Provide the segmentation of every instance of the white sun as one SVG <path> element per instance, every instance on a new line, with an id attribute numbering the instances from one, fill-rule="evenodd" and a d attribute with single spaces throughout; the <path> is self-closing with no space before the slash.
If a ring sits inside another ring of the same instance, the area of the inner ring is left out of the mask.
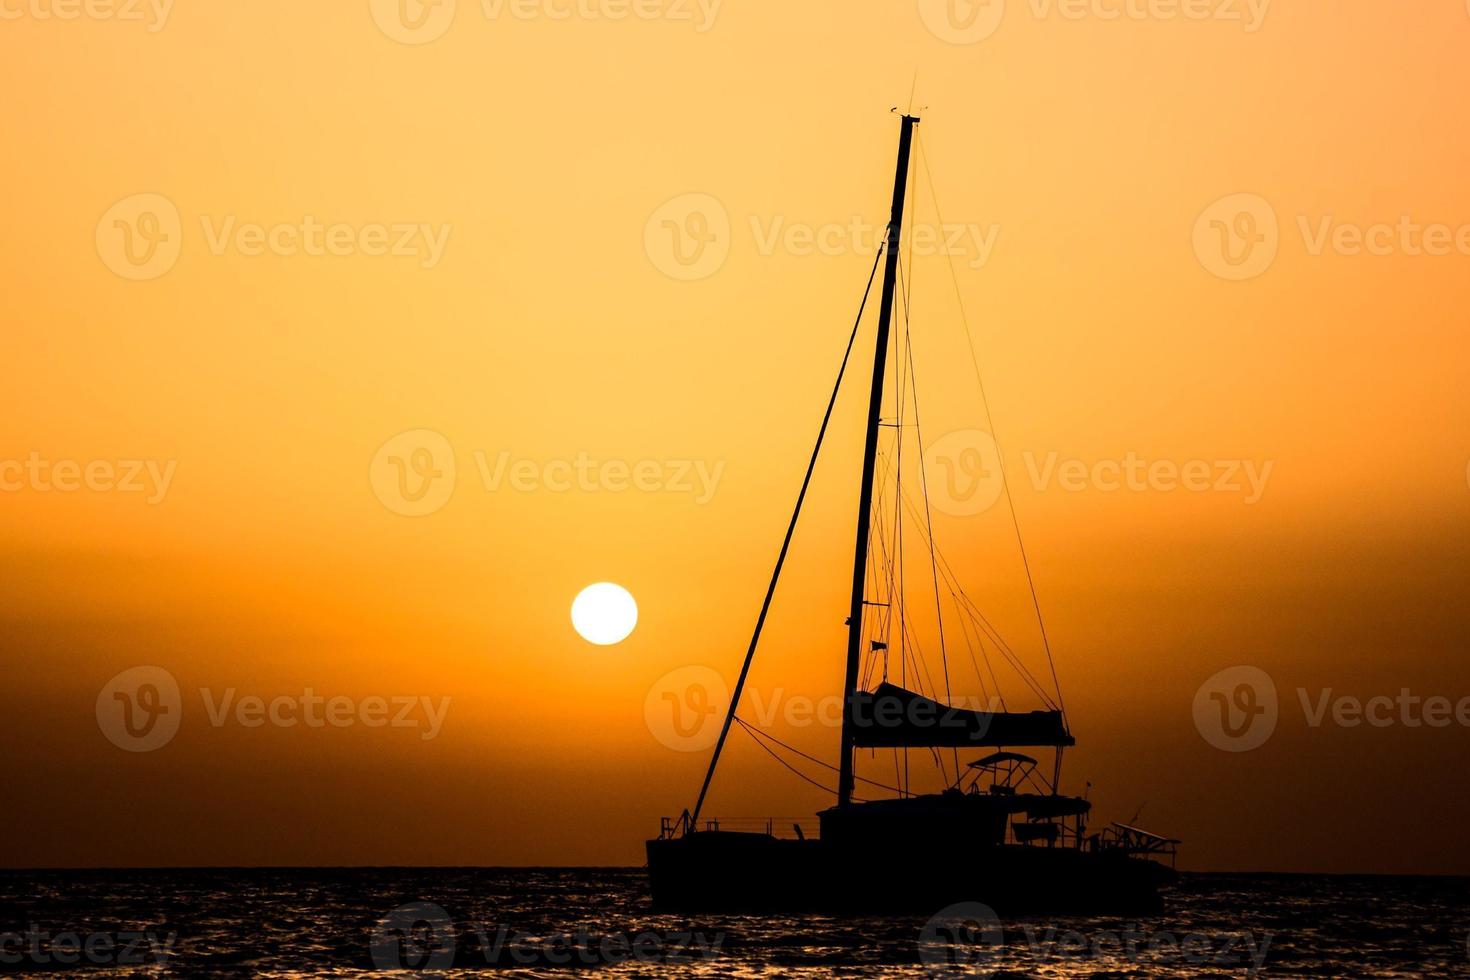
<path id="1" fill-rule="evenodd" d="M 626 589 L 614 583 L 602 582 L 585 587 L 574 599 L 571 610 L 572 622 L 577 633 L 591 643 L 605 646 L 619 643 L 632 633 L 637 621 L 638 611 L 636 601 Z"/>

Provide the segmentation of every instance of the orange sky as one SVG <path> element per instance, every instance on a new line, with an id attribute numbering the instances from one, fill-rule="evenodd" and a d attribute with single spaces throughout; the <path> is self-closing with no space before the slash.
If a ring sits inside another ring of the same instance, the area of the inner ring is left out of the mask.
<path id="1" fill-rule="evenodd" d="M 1099 813 L 1185 837 L 1188 868 L 1470 872 L 1457 772 L 1467 728 L 1309 726 L 1298 694 L 1470 696 L 1466 604 L 1470 247 L 1417 255 L 1423 237 L 1371 234 L 1381 254 L 1351 254 L 1353 228 L 1470 224 L 1470 142 L 1456 95 L 1470 83 L 1470 15 L 1459 0 L 1405 4 L 1268 3 L 1259 23 L 1167 17 L 1168 4 L 1006 2 L 988 35 L 965 44 L 965 3 L 944 4 L 663 0 L 621 20 L 614 0 L 503 6 L 460 1 L 438 37 L 396 31 L 383 4 L 147 5 L 64 20 L 60 0 L 0 4 L 0 121 L 7 135 L 0 447 L 0 645 L 10 683 L 1 727 L 15 795 L 0 812 L 8 865 L 640 863 L 643 838 L 692 801 L 707 756 L 671 750 L 651 734 L 644 702 L 668 672 L 694 664 L 733 681 L 872 255 L 844 229 L 884 220 L 897 127 L 887 108 L 915 96 L 944 222 L 975 233 L 955 263 L 1080 748 L 1068 755 L 1068 789 L 1090 782 Z M 854 388 L 843 400 L 752 684 L 765 695 L 829 697 L 839 685 L 861 408 Z M 944 256 L 914 259 L 916 353 L 926 438 L 983 426 Z M 211 725 L 204 697 L 300 695 L 449 699 L 442 729 Z M 1039 668 L 1009 524 L 999 508 L 936 520 L 951 561 Z M 1272 468 L 1261 494 L 1037 485 L 1026 470 L 1058 460 L 1234 460 Z M 1276 733 L 1253 752 L 1220 752 L 1200 736 L 1191 707 L 1207 678 L 1238 663 L 1262 667 L 1281 693 Z M 111 677 L 140 664 L 164 667 L 183 690 L 182 728 L 156 752 L 123 752 L 99 732 L 96 701 Z M 385 507 L 381 447 L 399 432 L 441 433 L 458 470 L 452 496 L 423 517 Z M 811 814 L 825 800 L 736 738 L 710 814 Z M 1278 230 L 1274 262 L 1243 282 L 1210 251 L 1210 205 L 1238 193 L 1268 205 Z M 548 487 L 548 462 L 588 459 L 705 466 L 713 491 Z M 658 250 L 661 208 L 704 194 L 728 217 L 707 275 L 686 281 Z M 639 627 L 623 645 L 595 648 L 573 633 L 566 611 L 579 588 L 618 581 L 639 599 Z M 140 193 L 170 239 L 152 266 L 131 265 L 114 220 L 137 219 Z M 115 475 L 111 489 L 45 490 L 21 467 L 31 456 Z M 531 462 L 537 486 L 484 485 L 501 452 Z M 798 726 L 783 737 L 834 759 L 836 731 Z M 152 463 L 136 493 L 116 487 L 133 460 Z M 921 173 L 915 218 L 941 223 Z"/>

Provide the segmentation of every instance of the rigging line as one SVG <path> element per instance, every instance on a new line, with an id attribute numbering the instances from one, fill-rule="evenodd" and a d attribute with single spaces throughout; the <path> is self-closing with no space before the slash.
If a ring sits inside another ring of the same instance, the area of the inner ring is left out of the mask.
<path id="1" fill-rule="evenodd" d="M 959 624 L 969 658 L 978 680 L 982 695 L 988 703 L 992 704 L 990 690 L 986 683 L 984 674 L 975 655 L 975 648 L 977 644 L 971 636 L 963 616 L 959 616 Z M 999 699 L 999 690 L 998 685 L 996 698 L 1000 700 L 1001 709 L 1005 710 L 1003 699 Z"/>
<path id="2" fill-rule="evenodd" d="M 918 444 L 921 493 L 923 497 L 935 601 L 938 634 L 945 685 L 946 700 L 952 703 L 951 683 L 948 669 L 941 598 L 939 587 L 936 548 L 932 522 L 932 514 L 927 487 L 927 472 L 923 462 L 924 449 L 917 392 L 917 382 L 912 353 L 910 294 L 911 278 L 903 293 L 903 312 L 905 324 L 905 337 L 908 354 L 907 359 L 913 403 L 915 434 Z M 959 770 L 958 751 L 956 747 L 953 751 L 955 768 Z M 910 263 L 910 277 L 914 274 Z M 912 247 L 909 255 L 912 260 Z"/>
<path id="3" fill-rule="evenodd" d="M 978 626 L 975 626 L 975 635 L 971 635 L 971 625 L 955 589 L 946 576 L 944 583 L 956 610 L 961 631 L 972 666 L 976 674 L 982 693 L 989 703 L 991 697 L 990 690 L 986 683 L 985 674 L 976 658 L 976 648 L 979 648 L 980 656 L 984 659 L 997 700 L 1002 710 L 1006 710 L 1004 696 L 993 666 L 983 644 L 983 636 Z"/>
<path id="4" fill-rule="evenodd" d="M 1002 706 L 1006 707 L 1001 685 L 982 641 L 988 634 L 996 646 L 997 650 L 1030 690 L 1048 707 L 1057 707 L 1052 698 L 1041 686 L 1034 676 L 1004 642 L 995 628 L 979 611 L 972 600 L 961 591 L 956 591 L 951 586 L 951 596 L 962 617 L 967 617 L 976 629 L 976 638 L 991 674 L 991 678 Z M 965 624 L 965 618 L 961 618 L 961 625 Z M 982 676 L 981 681 L 983 687 L 984 681 Z"/>
<path id="5" fill-rule="evenodd" d="M 976 608 L 968 596 L 961 596 L 963 607 L 982 634 L 988 634 L 1002 657 L 1040 700 L 1044 704 L 1052 709 L 1057 707 L 1054 701 L 1032 674 L 1012 651 L 1003 643 L 995 629 Z"/>
<path id="6" fill-rule="evenodd" d="M 1002 710 L 1008 710 L 1005 700 L 1004 692 L 993 663 L 984 643 L 984 631 L 978 624 L 969 622 L 970 618 L 962 600 L 967 598 L 951 584 L 947 574 L 945 581 L 959 617 L 960 626 L 965 637 L 972 664 L 975 669 L 984 693 L 989 697 L 989 691 L 985 690 L 985 679 L 975 659 L 975 648 L 978 647 L 980 655 L 984 661 L 997 699 Z M 972 625 L 975 631 L 973 646 L 970 646 L 970 629 Z"/>
<path id="7" fill-rule="evenodd" d="M 957 601 L 962 600 L 968 607 L 967 611 L 991 638 L 1006 660 L 1048 706 L 1060 708 L 1056 701 L 1042 689 L 1035 677 L 974 602 L 959 585 L 957 576 L 942 553 L 938 554 L 941 572 Z M 904 502 L 917 525 L 919 521 L 916 504 L 905 494 Z"/>
<path id="8" fill-rule="evenodd" d="M 1056 708 L 1053 698 L 1043 690 L 1033 674 L 1018 657 L 999 632 L 978 607 L 959 585 L 958 578 L 945 557 L 939 553 L 939 566 L 945 582 L 958 607 L 967 615 L 973 617 L 982 634 L 988 633 L 1005 659 L 1045 704 Z M 916 523 L 920 521 L 916 505 L 907 496 L 905 502 Z M 998 679 L 993 676 L 993 680 L 999 685 Z"/>
<path id="9" fill-rule="evenodd" d="M 883 659 L 883 680 L 887 682 L 889 674 L 889 650 L 892 639 L 892 626 L 894 610 L 902 608 L 895 601 L 894 577 L 895 565 L 887 550 L 887 536 L 884 523 L 884 489 L 890 466 L 890 456 L 885 452 L 880 454 L 883 468 L 881 475 L 875 477 L 875 492 L 871 523 L 878 530 L 871 539 L 877 543 L 877 548 L 870 548 L 870 555 L 876 563 L 881 557 L 883 575 L 874 577 L 875 584 L 881 582 L 883 598 L 887 600 L 881 619 L 881 636 L 885 647 Z M 880 625 L 875 621 L 871 640 L 876 640 L 879 635 Z"/>
<path id="10" fill-rule="evenodd" d="M 877 548 L 870 548 L 870 556 L 876 561 L 881 555 L 884 573 L 881 580 L 875 575 L 875 583 L 882 581 L 883 596 L 887 601 L 882 615 L 883 656 L 883 681 L 888 682 L 889 674 L 893 615 L 895 607 L 895 597 L 893 585 L 894 562 L 887 555 L 887 536 L 884 528 L 883 515 L 885 510 L 884 497 L 886 482 L 892 464 L 888 452 L 880 452 L 879 456 L 882 466 L 881 474 L 875 477 L 875 496 L 872 520 L 877 532 L 873 538 L 877 543 Z M 903 776 L 900 764 L 900 751 L 895 747 L 893 754 L 895 769 L 895 782 L 902 784 Z M 879 628 L 875 622 L 872 640 L 876 640 Z M 897 790 L 900 796 L 905 795 L 903 790 Z"/>
<path id="11" fill-rule="evenodd" d="M 754 738 L 768 740 L 808 761 L 834 772 L 841 771 L 836 767 L 818 758 L 810 755 L 781 740 L 737 716 L 736 721 Z M 855 775 L 855 780 L 889 791 L 897 792 L 897 788 Z"/>
<path id="12" fill-rule="evenodd" d="M 893 650 L 899 651 L 901 662 L 902 644 L 895 646 L 893 640 L 893 626 L 896 614 L 901 623 L 901 605 L 898 594 L 894 586 L 894 577 L 898 568 L 897 559 L 888 552 L 886 523 L 884 517 L 884 502 L 881 491 L 876 496 L 872 526 L 877 529 L 873 539 L 878 544 L 873 550 L 874 557 L 881 565 L 881 575 L 873 579 L 882 597 L 882 613 L 875 620 L 870 641 L 881 642 L 883 647 L 883 681 L 887 682 L 890 678 Z M 903 665 L 900 661 L 900 676 L 903 671 Z"/>
<path id="13" fill-rule="evenodd" d="M 825 769 L 835 772 L 840 772 L 839 768 L 817 757 L 811 755 L 780 739 L 768 732 L 737 716 L 736 721 L 754 737 L 769 741 L 790 752 Z M 896 788 L 872 780 L 859 777 L 855 777 L 859 781 L 868 783 L 879 788 L 897 792 Z"/>
<path id="14" fill-rule="evenodd" d="M 888 675 L 888 662 L 886 641 L 889 618 L 891 614 L 891 602 L 880 603 L 881 613 L 875 613 L 871 621 L 865 619 L 863 635 L 870 645 L 865 657 L 866 665 L 862 687 L 866 690 L 872 678 L 872 672 L 878 661 L 878 651 L 872 645 L 880 634 L 885 637 L 884 653 L 882 657 L 883 669 L 882 679 L 886 682 Z M 888 575 L 888 565 L 883 547 L 882 495 L 881 484 L 876 487 L 873 505 L 870 511 L 870 527 L 876 528 L 876 533 L 869 539 L 878 541 L 879 548 L 869 548 L 867 561 L 872 583 L 879 588 Z M 878 590 L 874 602 L 890 597 Z"/>
<path id="15" fill-rule="evenodd" d="M 981 655 L 985 661 L 995 693 L 995 698 L 999 701 L 1001 708 L 1005 710 L 1004 696 L 993 666 L 983 644 L 983 635 L 979 625 L 975 626 L 976 633 L 972 638 L 967 612 L 961 604 L 962 590 L 953 572 L 948 567 L 943 557 L 939 554 L 939 570 L 944 587 L 955 607 L 964 644 L 982 692 L 989 703 L 991 695 L 986 683 L 985 671 L 981 670 L 975 654 L 975 647 L 979 646 Z"/>
<path id="16" fill-rule="evenodd" d="M 749 728 L 742 723 L 742 727 L 748 734 L 752 734 L 753 741 L 786 769 L 799 778 L 828 794 L 836 795 L 836 790 L 821 783 L 797 769 L 781 757 L 773 750 L 758 739 L 754 737 Z"/>
<path id="17" fill-rule="evenodd" d="M 898 611 L 901 679 L 907 687 L 908 657 L 906 618 L 907 614 L 905 580 L 906 567 L 904 557 L 902 507 L 903 494 L 902 479 L 902 465 L 904 434 L 903 424 L 906 407 L 906 379 L 902 370 L 903 360 L 900 351 L 902 337 L 899 331 L 893 330 L 893 352 L 895 372 L 895 392 L 896 396 L 894 472 L 895 488 L 894 523 L 894 554 L 897 567 L 896 580 L 897 593 L 889 600 L 895 604 Z M 909 751 L 907 745 L 902 749 L 904 777 L 902 785 L 907 793 L 911 788 Z M 915 683 L 922 683 L 916 667 Z M 896 308 L 893 313 L 895 322 L 899 316 Z M 901 259 L 899 281 L 902 287 Z"/>
<path id="18" fill-rule="evenodd" d="M 939 703 L 938 691 L 927 669 L 927 662 L 923 658 L 923 652 L 916 635 L 913 631 L 910 623 L 906 620 L 902 625 L 904 630 L 909 634 L 912 647 L 910 656 L 913 660 L 916 678 L 920 680 L 918 693 Z M 931 754 L 935 759 L 942 776 L 947 782 L 947 775 L 942 758 L 940 758 L 934 748 L 930 747 Z M 953 708 L 953 701 L 946 696 L 944 704 Z M 956 748 L 955 763 L 957 773 L 959 768 Z M 923 678 L 927 676 L 927 690 Z M 924 676 L 920 677 L 921 668 Z"/>
<path id="19" fill-rule="evenodd" d="M 872 519 L 877 532 L 872 539 L 878 544 L 876 548 L 870 548 L 870 557 L 876 560 L 881 556 L 885 573 L 882 579 L 883 596 L 887 601 L 882 618 L 883 654 L 883 681 L 887 682 L 889 678 L 889 654 L 891 650 L 893 613 L 896 607 L 893 583 L 894 563 L 887 553 L 887 537 L 884 527 L 883 516 L 885 509 L 883 496 L 891 463 L 889 453 L 880 450 L 879 456 L 882 466 L 882 472 L 875 476 L 875 490 Z M 896 783 L 903 784 L 903 775 L 900 763 L 900 751 L 896 746 L 893 750 Z M 877 638 L 879 626 L 875 622 L 873 640 Z M 896 789 L 901 798 L 906 795 L 905 791 Z M 900 667 L 902 672 L 903 664 L 901 659 Z M 875 576 L 875 583 L 880 580 Z"/>
<path id="20" fill-rule="evenodd" d="M 958 576 L 935 544 L 942 579 L 962 617 L 962 628 L 967 618 L 973 622 L 980 647 L 996 691 L 996 696 L 1003 710 L 1006 706 L 1002 688 L 983 643 L 984 636 L 989 635 L 1004 659 L 1042 703 L 1049 707 L 1056 708 L 1054 700 L 1040 685 L 1032 673 L 1008 645 L 998 631 L 960 586 Z M 888 591 L 892 594 L 893 562 L 886 558 L 887 534 L 880 531 L 874 538 L 885 557 L 884 566 L 887 570 Z M 874 525 L 880 529 L 885 528 L 880 486 L 879 500 L 875 504 Z M 903 497 L 904 505 L 917 525 L 920 521 L 912 496 L 905 493 Z M 882 456 L 884 482 L 891 467 L 891 459 L 885 452 Z M 890 607 L 885 611 L 884 622 L 891 624 L 894 604 L 890 603 Z M 984 677 L 975 663 L 977 675 L 983 689 L 985 685 Z M 905 655 L 901 663 L 905 667 L 912 661 Z M 884 631 L 885 639 L 891 641 L 891 629 Z M 973 649 L 970 656 L 974 663 Z"/>
<path id="21" fill-rule="evenodd" d="M 988 634 L 1002 654 L 1029 683 L 1036 684 L 1034 676 L 1019 659 L 999 631 L 988 619 L 973 600 L 960 585 L 958 577 L 941 552 L 939 556 L 941 573 L 958 607 L 972 617 L 982 635 Z M 1043 693 L 1043 698 L 1049 702 L 1051 698 Z M 999 679 L 993 677 L 997 684 Z"/>
<path id="22" fill-rule="evenodd" d="M 926 659 L 906 607 L 896 602 L 889 602 L 884 619 L 892 627 L 894 608 L 899 610 L 901 668 L 905 671 L 911 666 L 914 672 L 918 692 L 938 700 L 938 688 L 928 670 Z M 880 550 L 885 560 L 884 567 L 891 570 L 895 564 L 887 558 L 887 540 L 886 525 L 883 518 L 882 487 L 891 468 L 891 458 L 885 453 L 881 455 L 882 465 L 878 499 L 875 503 L 874 526 L 881 531 L 873 537 L 878 546 L 870 557 L 870 566 Z M 911 497 L 906 494 L 902 498 L 911 515 L 914 511 Z M 869 657 L 869 669 L 865 674 L 865 680 L 871 677 L 871 670 L 875 657 Z M 890 571 L 887 588 L 891 599 L 893 594 L 892 576 Z M 892 642 L 891 628 L 884 631 L 884 641 Z M 984 677 L 980 676 L 981 684 L 984 688 Z M 946 683 L 946 694 L 950 693 Z M 874 581 L 881 580 L 876 575 Z M 888 674 L 885 668 L 885 681 Z"/>
<path id="23" fill-rule="evenodd" d="M 1060 708 L 1016 654 L 1004 641 L 996 629 L 968 596 L 961 596 L 968 612 L 984 633 L 988 634 L 1005 660 L 1048 707 Z"/>
<path id="24" fill-rule="evenodd" d="M 867 689 L 875 663 L 874 652 L 869 648 L 864 648 L 859 686 L 863 690 Z M 876 571 L 873 553 L 870 549 L 866 562 L 865 581 L 876 581 Z M 866 639 L 869 624 L 868 607 L 864 604 L 863 611 L 863 634 Z"/>
<path id="25" fill-rule="evenodd" d="M 972 617 L 981 631 L 989 635 L 1007 661 L 1046 704 L 1053 705 L 1053 699 L 1039 685 L 1034 676 L 1004 640 L 997 629 L 989 621 L 960 586 L 957 575 L 949 565 L 942 553 L 938 553 L 939 567 L 942 578 L 957 606 L 966 614 Z M 917 524 L 919 520 L 916 505 L 906 495 L 905 504 Z"/>
<path id="26" fill-rule="evenodd" d="M 976 627 L 975 640 L 975 646 L 979 648 L 980 656 L 985 662 L 986 668 L 989 672 L 996 697 L 1003 711 L 1007 709 L 1003 692 L 995 671 L 994 665 L 984 644 L 984 638 Z M 979 665 L 975 661 L 974 648 L 970 652 L 973 667 L 979 672 Z M 962 614 L 960 621 L 963 629 L 966 622 Z M 959 607 L 958 599 L 956 599 L 957 611 L 963 612 Z M 982 689 L 986 685 L 982 677 Z M 987 697 L 990 692 L 986 691 Z M 966 633 L 968 640 L 968 629 Z"/>
<path id="27" fill-rule="evenodd" d="M 981 670 L 975 655 L 975 639 L 971 634 L 965 618 L 958 606 L 958 601 L 946 581 L 945 588 L 956 607 L 957 618 L 961 637 L 964 647 L 975 673 L 982 695 L 990 703 L 990 691 L 986 683 L 985 673 Z"/>
<path id="28" fill-rule="evenodd" d="M 1065 724 L 1065 709 L 1063 697 L 1040 603 L 1015 508 L 1004 461 L 1004 455 L 1001 451 L 975 350 L 974 341 L 964 309 L 962 294 L 954 264 L 954 256 L 949 254 L 947 261 L 967 339 L 967 345 L 991 436 L 996 441 L 998 465 L 1002 476 L 1002 485 L 1012 521 L 1044 648 L 1046 652 L 1057 697 L 1057 703 Z M 936 212 L 936 221 L 943 227 L 942 217 L 940 213 L 935 182 L 926 155 L 921 150 L 918 155 L 922 161 Z M 922 136 L 918 139 L 922 148 Z"/>
<path id="29" fill-rule="evenodd" d="M 992 687 L 1002 710 L 1006 710 L 1004 694 L 993 664 L 985 648 L 983 631 L 980 626 L 969 621 L 971 617 L 962 604 L 962 591 L 955 582 L 951 581 L 951 574 L 941 565 L 942 581 L 954 606 L 965 647 L 983 695 L 990 701 Z M 982 671 L 976 657 L 977 646 L 990 676 L 990 687 L 986 682 L 986 672 Z M 971 633 L 972 624 L 975 631 L 973 637 Z"/>
<path id="30" fill-rule="evenodd" d="M 909 643 L 912 648 L 908 654 L 910 661 L 914 666 L 914 670 L 919 693 L 934 700 L 939 701 L 938 690 L 927 667 L 927 661 L 923 659 L 923 650 L 909 620 L 906 618 L 901 625 L 909 639 Z"/>
<path id="31" fill-rule="evenodd" d="M 988 671 L 998 699 L 1003 710 L 1008 710 L 1005 701 L 1004 689 L 999 680 L 994 663 L 985 645 L 985 632 L 979 623 L 972 623 L 975 630 L 975 642 Z M 965 625 L 969 614 L 965 608 L 965 600 L 969 598 L 960 593 L 951 593 L 957 611 L 961 616 L 961 625 Z"/>
<path id="32" fill-rule="evenodd" d="M 742 693 L 790 546 L 834 408 L 857 335 L 883 250 L 880 245 L 873 264 L 833 389 L 781 548 L 764 598 L 731 700 L 729 708 L 690 820 L 697 821 L 708 791 Z"/>
<path id="33" fill-rule="evenodd" d="M 872 581 L 877 589 L 882 590 L 891 579 L 890 572 L 891 567 L 887 561 L 883 520 L 883 496 L 888 468 L 888 455 L 880 450 L 878 460 L 882 468 L 881 475 L 875 476 L 873 505 L 870 514 L 870 525 L 877 530 L 870 539 L 877 542 L 878 548 L 870 547 L 867 561 Z M 870 645 L 865 661 L 863 688 L 867 690 L 878 660 L 878 651 L 870 646 L 881 635 L 885 638 L 884 651 L 881 658 L 883 666 L 882 680 L 887 681 L 889 664 L 886 644 L 891 616 L 892 602 L 882 603 L 883 613 L 875 613 L 871 623 L 865 621 L 864 637 L 868 640 Z M 891 599 L 891 595 L 882 591 L 875 592 L 879 599 Z"/>
<path id="34" fill-rule="evenodd" d="M 871 682 L 872 676 L 878 661 L 877 652 L 870 646 L 864 655 L 861 688 L 867 690 Z M 879 581 L 879 571 L 874 553 L 870 551 L 868 558 L 868 574 L 873 582 Z M 863 636 L 869 636 L 866 628 Z M 864 613 L 866 619 L 867 610 L 865 606 Z"/>
<path id="35" fill-rule="evenodd" d="M 881 635 L 885 650 L 883 680 L 888 680 L 890 659 L 887 652 L 892 641 L 892 628 L 895 612 L 902 612 L 894 586 L 894 577 L 898 567 L 898 558 L 888 552 L 883 491 L 882 485 L 875 487 L 874 504 L 870 519 L 871 526 L 877 530 L 869 540 L 876 542 L 877 548 L 870 548 L 870 552 L 881 565 L 882 578 L 875 578 L 875 585 L 879 585 L 884 602 L 881 614 L 875 618 L 871 640 L 876 641 Z"/>

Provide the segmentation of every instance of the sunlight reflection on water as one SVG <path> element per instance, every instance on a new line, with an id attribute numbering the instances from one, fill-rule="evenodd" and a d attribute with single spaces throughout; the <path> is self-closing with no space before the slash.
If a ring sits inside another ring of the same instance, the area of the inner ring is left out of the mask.
<path id="1" fill-rule="evenodd" d="M 1021 921 L 1007 925 L 1003 947 L 974 936 L 934 949 L 920 944 L 923 917 L 864 918 L 653 915 L 639 870 L 531 870 L 387 869 L 2 873 L 0 881 L 0 973 L 32 973 L 86 966 L 91 976 L 121 976 L 184 972 L 231 976 L 374 976 L 379 964 L 421 966 L 450 977 L 512 972 L 518 976 L 563 976 L 572 968 L 624 976 L 734 977 L 787 976 L 1215 977 L 1248 975 L 1258 962 L 1267 976 L 1470 976 L 1466 929 L 1470 924 L 1470 888 L 1463 879 L 1278 876 L 1185 876 L 1165 915 L 1144 921 L 1095 918 Z M 393 910 L 411 906 L 396 922 Z"/>

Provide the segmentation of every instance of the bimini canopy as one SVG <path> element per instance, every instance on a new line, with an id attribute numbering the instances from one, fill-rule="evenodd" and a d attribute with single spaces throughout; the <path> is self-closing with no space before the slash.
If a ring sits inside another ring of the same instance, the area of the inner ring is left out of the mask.
<path id="1" fill-rule="evenodd" d="M 968 768 L 980 769 L 993 767 L 1005 763 L 1029 764 L 1033 766 L 1037 765 L 1037 760 L 1024 754 L 1001 751 L 986 756 L 968 764 Z"/>
<path id="2" fill-rule="evenodd" d="M 1018 746 L 1071 747 L 1076 742 L 1067 731 L 1060 711 L 1037 711 L 1022 713 L 973 711 L 947 705 L 888 683 L 883 683 L 874 692 L 860 692 L 854 695 L 853 718 L 855 745 L 860 748 L 946 748 Z"/>

